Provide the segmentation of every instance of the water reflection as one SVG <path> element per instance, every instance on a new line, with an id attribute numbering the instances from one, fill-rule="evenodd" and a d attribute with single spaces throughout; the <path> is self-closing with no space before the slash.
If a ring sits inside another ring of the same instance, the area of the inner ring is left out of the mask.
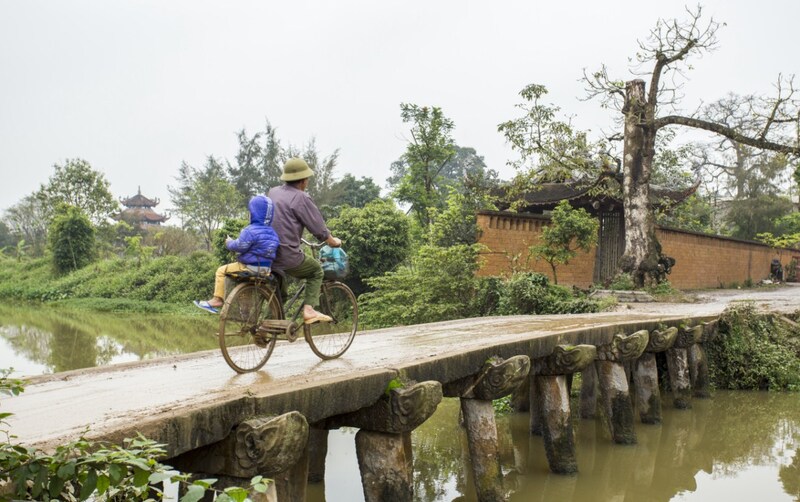
<path id="1" fill-rule="evenodd" d="M 216 348 L 216 339 L 210 335 L 216 331 L 216 318 L 207 317 L 131 314 L 103 314 L 54 309 L 43 306 L 32 307 L 0 306 L 0 343 L 3 349 L 0 353 L 0 367 L 15 367 L 22 376 L 44 373 L 53 373 L 126 361 L 133 361 Z"/>
<path id="2" fill-rule="evenodd" d="M 713 400 L 695 401 L 691 411 L 665 410 L 662 426 L 637 425 L 638 444 L 634 446 L 615 445 L 599 421 L 578 420 L 575 424 L 579 474 L 575 476 L 553 475 L 549 471 L 541 438 L 528 436 L 528 414 L 514 414 L 499 421 L 501 460 L 511 501 L 543 501 L 562 500 L 585 501 L 754 500 L 800 500 L 800 417 L 797 394 L 717 392 Z M 465 434 L 458 424 L 459 405 L 457 400 L 445 399 L 436 414 L 411 435 L 414 446 L 414 488 L 416 501 L 476 501 L 475 492 L 470 477 Z M 358 480 L 351 432 L 333 432 L 328 454 L 325 496 L 318 488 L 310 493 L 310 501 L 362 500 L 360 489 L 355 499 L 339 497 L 346 490 L 341 480 Z M 337 476 L 331 476 L 331 465 L 336 465 Z"/>

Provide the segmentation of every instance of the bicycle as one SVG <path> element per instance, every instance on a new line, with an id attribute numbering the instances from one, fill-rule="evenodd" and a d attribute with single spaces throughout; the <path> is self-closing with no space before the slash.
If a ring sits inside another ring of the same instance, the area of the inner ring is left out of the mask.
<path id="1" fill-rule="evenodd" d="M 254 267 L 242 272 L 227 274 L 238 283 L 227 296 L 220 312 L 219 342 L 223 357 L 230 367 L 238 373 L 257 371 L 265 365 L 279 339 L 294 343 L 302 327 L 305 340 L 316 355 L 324 360 L 338 358 L 351 346 L 357 329 L 358 308 L 355 296 L 348 286 L 336 280 L 324 279 L 321 289 L 319 311 L 331 317 L 334 321 L 304 324 L 302 316 L 303 303 L 301 299 L 306 287 L 305 281 L 284 307 L 277 276 L 268 269 Z M 303 240 L 304 244 L 310 247 L 315 258 L 318 251 L 324 244 L 313 244 Z M 286 319 L 284 311 L 293 312 L 291 319 Z"/>

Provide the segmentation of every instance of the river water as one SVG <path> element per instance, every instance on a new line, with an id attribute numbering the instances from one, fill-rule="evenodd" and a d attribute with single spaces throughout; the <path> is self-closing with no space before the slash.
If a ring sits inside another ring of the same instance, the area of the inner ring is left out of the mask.
<path id="1" fill-rule="evenodd" d="M 578 501 L 800 501 L 800 394 L 717 391 L 712 400 L 693 400 L 693 410 L 675 410 L 665 405 L 663 425 L 657 426 L 639 425 L 636 429 L 639 444 L 632 446 L 614 445 L 601 420 L 575 420 L 578 472 L 574 477 L 549 474 L 542 438 L 528 435 L 528 414 L 514 413 L 497 418 L 505 485 L 511 501 L 573 500 Z M 212 337 L 197 337 L 195 333 L 213 331 L 216 318 L 97 314 L 90 314 L 41 308 L 0 307 L 0 368 L 15 367 L 15 376 L 28 376 L 209 349 L 217 345 Z M 459 426 L 459 400 L 445 398 L 434 415 L 413 433 L 415 499 L 419 501 L 476 501 L 470 476 L 465 433 Z M 355 430 L 343 429 L 330 432 L 325 484 L 309 486 L 309 502 L 363 501 L 354 444 Z"/>

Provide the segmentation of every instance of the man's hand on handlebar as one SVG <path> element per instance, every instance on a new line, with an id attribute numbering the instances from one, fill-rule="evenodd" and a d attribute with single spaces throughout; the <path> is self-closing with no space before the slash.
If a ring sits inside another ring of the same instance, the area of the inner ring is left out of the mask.
<path id="1" fill-rule="evenodd" d="M 331 247 L 341 247 L 342 244 L 341 239 L 338 238 L 333 236 L 334 235 L 329 235 L 325 242 L 327 244 Z"/>

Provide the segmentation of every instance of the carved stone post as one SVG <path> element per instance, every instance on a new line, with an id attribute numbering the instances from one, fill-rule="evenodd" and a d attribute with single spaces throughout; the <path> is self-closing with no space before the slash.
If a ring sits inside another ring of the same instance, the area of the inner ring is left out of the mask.
<path id="1" fill-rule="evenodd" d="M 298 412 L 290 412 L 276 417 L 256 418 L 243 422 L 222 441 L 189 452 L 173 459 L 172 464 L 186 472 L 198 472 L 247 479 L 260 475 L 274 479 L 278 501 L 300 502 L 305 500 L 307 479 L 308 461 L 307 445 L 309 430 L 308 424 L 304 416 Z"/>
<path id="2" fill-rule="evenodd" d="M 596 415 L 596 410 L 599 390 L 598 385 L 596 368 L 595 365 L 589 365 L 581 371 L 580 413 L 580 417 L 584 419 L 594 419 Z"/>
<path id="3" fill-rule="evenodd" d="M 699 341 L 688 348 L 688 355 L 691 387 L 693 391 L 693 397 L 700 398 L 711 398 L 709 375 L 708 362 L 705 350 L 705 343 L 716 335 L 718 322 L 713 321 L 702 324 L 702 334 Z"/>
<path id="4" fill-rule="evenodd" d="M 647 330 L 640 330 L 628 336 L 621 334 L 615 335 L 611 343 L 598 347 L 596 366 L 599 382 L 601 398 L 603 402 L 611 434 L 614 441 L 620 444 L 633 444 L 637 442 L 633 425 L 633 407 L 630 397 L 628 383 L 623 364 L 627 360 L 636 359 L 641 355 L 648 343 L 649 339 Z"/>
<path id="5" fill-rule="evenodd" d="M 668 368 L 674 399 L 674 406 L 679 409 L 687 409 L 691 408 L 691 385 L 688 356 L 688 349 L 702 338 L 702 326 L 697 326 L 693 328 L 685 328 L 680 330 L 673 347 L 667 350 L 667 358 Z"/>
<path id="6" fill-rule="evenodd" d="M 407 435 L 431 416 L 435 411 L 442 398 L 442 388 L 439 382 L 430 381 L 408 384 L 404 387 L 392 389 L 372 406 L 326 420 L 325 424 L 328 429 L 346 426 L 362 429 L 356 434 L 356 450 L 362 478 L 362 485 L 366 502 L 378 502 L 387 500 L 400 501 L 410 501 L 413 497 L 413 489 L 411 464 L 407 454 Z"/>
<path id="7" fill-rule="evenodd" d="M 499 455 L 498 438 L 492 400 L 508 395 L 526 379 L 530 370 L 530 359 L 526 356 L 515 356 L 507 360 L 495 359 L 488 361 L 477 375 L 464 378 L 446 385 L 443 390 L 446 396 L 461 398 L 461 408 L 467 433 L 470 454 L 478 500 L 482 502 L 505 501 Z"/>
<path id="8" fill-rule="evenodd" d="M 530 403 L 529 410 L 529 429 L 531 434 L 534 435 L 541 436 L 543 432 L 542 425 L 543 418 L 542 415 L 542 411 L 540 390 L 535 381 L 535 376 L 532 371 L 528 379 L 529 403 Z"/>
<path id="9" fill-rule="evenodd" d="M 538 400 L 532 403 L 531 415 L 538 414 L 541 418 L 542 431 L 549 465 L 552 472 L 560 474 L 571 474 L 577 472 L 574 435 L 572 427 L 568 385 L 566 375 L 579 371 L 592 364 L 596 356 L 596 348 L 591 345 L 580 345 L 576 346 L 556 346 L 552 354 L 544 358 L 536 359 L 532 365 L 533 385 L 537 390 Z"/>
<path id="10" fill-rule="evenodd" d="M 673 327 L 662 330 L 654 330 L 649 337 L 649 341 L 644 353 L 635 361 L 634 375 L 636 404 L 642 423 L 651 424 L 662 423 L 662 408 L 656 360 L 655 354 L 669 349 L 674 343 L 677 337 L 678 329 Z"/>

